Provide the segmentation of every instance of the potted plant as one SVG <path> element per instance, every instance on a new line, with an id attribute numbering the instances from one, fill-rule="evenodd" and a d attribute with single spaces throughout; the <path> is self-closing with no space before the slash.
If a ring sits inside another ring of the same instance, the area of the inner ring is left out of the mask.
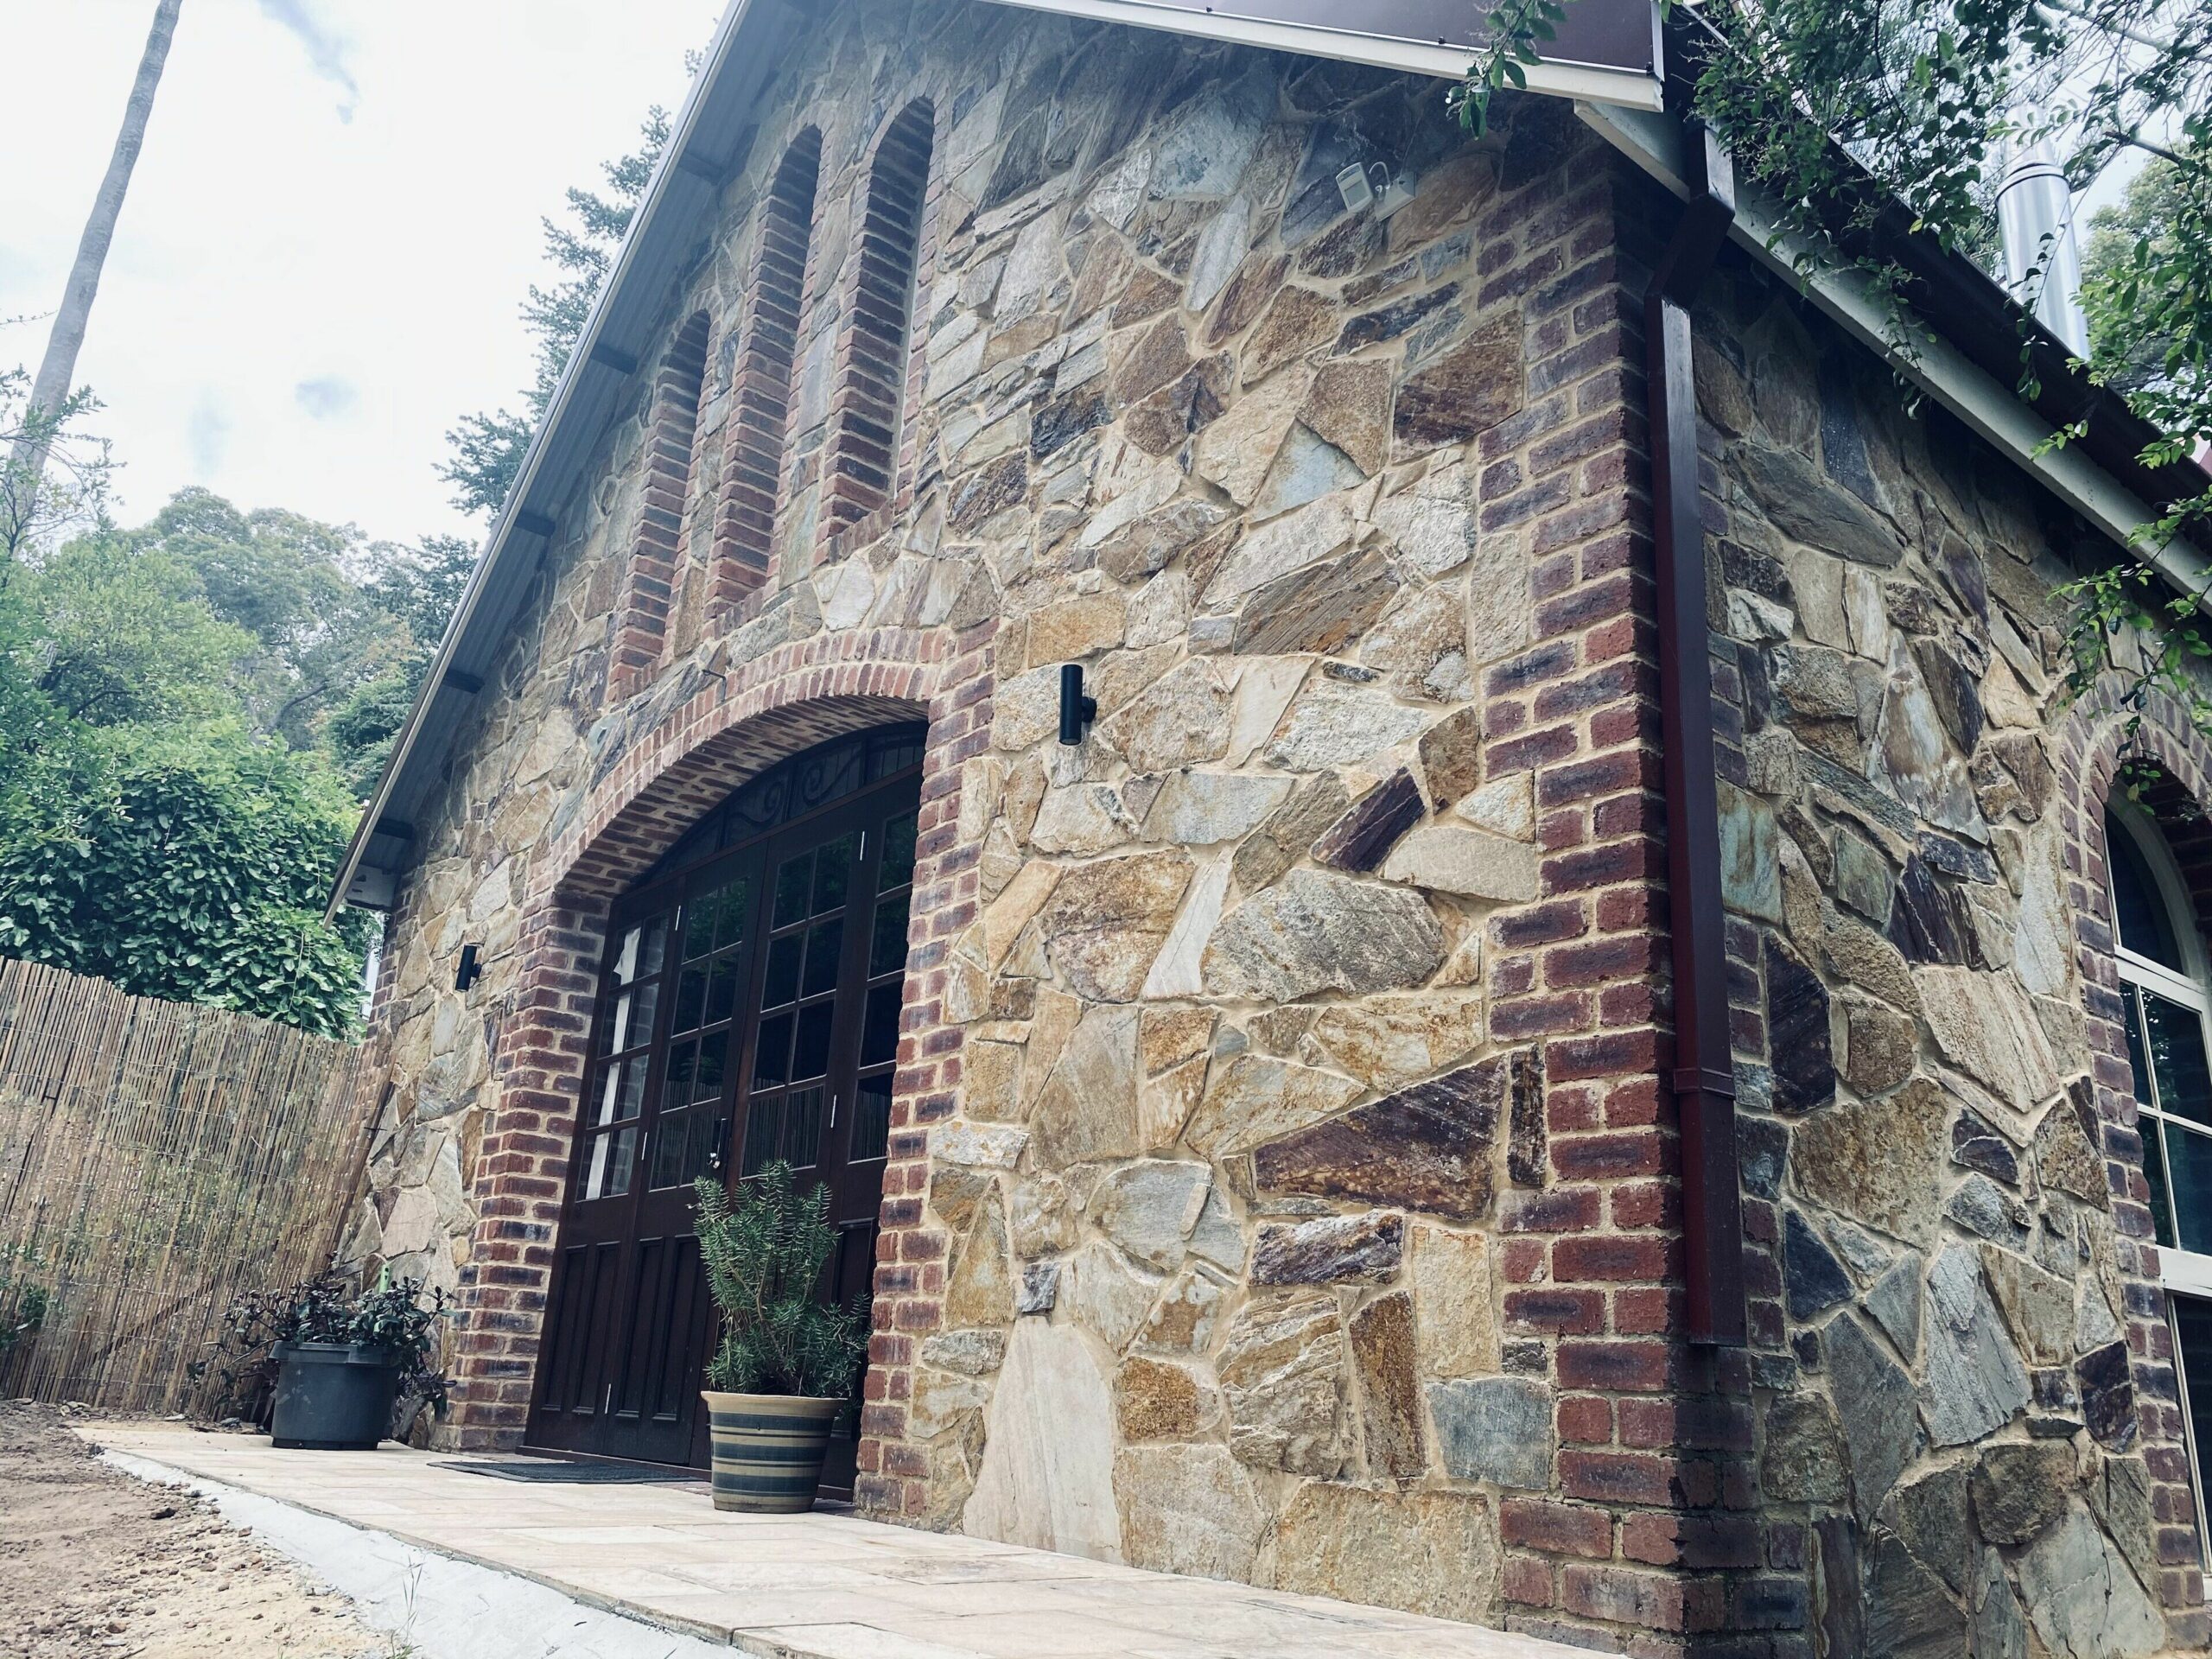
<path id="1" fill-rule="evenodd" d="M 437 1327 L 448 1312 L 442 1290 L 424 1295 L 421 1281 L 391 1279 L 387 1272 L 371 1290 L 357 1295 L 338 1274 L 325 1274 L 286 1289 L 248 1294 L 232 1304 L 218 1354 L 222 1407 L 258 1421 L 264 1408 L 274 1446 L 286 1449 L 372 1450 L 394 1428 L 395 1402 L 407 1400 L 410 1421 L 421 1406 L 442 1407 L 448 1382 L 433 1363 L 439 1347 Z"/>
<path id="2" fill-rule="evenodd" d="M 710 1177 L 696 1183 L 696 1231 L 710 1290 L 721 1322 L 721 1341 L 706 1372 L 705 1401 L 711 1421 L 713 1502 L 718 1510 L 782 1513 L 806 1510 L 813 1503 L 833 1424 L 851 1402 L 866 1363 L 868 1321 L 864 1299 L 847 1307 L 823 1304 L 815 1294 L 836 1242 L 824 1185 L 800 1196 L 790 1166 L 779 1160 L 739 1185 L 734 1196 Z"/>

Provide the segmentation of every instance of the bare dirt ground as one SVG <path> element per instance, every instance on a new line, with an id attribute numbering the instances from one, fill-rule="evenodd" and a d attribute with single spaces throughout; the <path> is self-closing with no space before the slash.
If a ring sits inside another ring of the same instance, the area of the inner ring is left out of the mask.
<path id="1" fill-rule="evenodd" d="M 103 1464 L 54 1408 L 0 1402 L 0 1659 L 367 1659 L 391 1652 L 390 1643 L 356 1621 L 349 1601 L 317 1586 L 244 1532 L 226 1525 L 213 1507 L 185 1492 L 139 1482 Z"/>

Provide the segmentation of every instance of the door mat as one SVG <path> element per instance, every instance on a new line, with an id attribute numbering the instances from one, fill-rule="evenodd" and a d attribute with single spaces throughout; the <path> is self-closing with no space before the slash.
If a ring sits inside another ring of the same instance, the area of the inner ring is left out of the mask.
<path id="1" fill-rule="evenodd" d="M 520 1459 L 498 1461 L 448 1461 L 434 1463 L 430 1466 L 521 1482 L 595 1484 L 610 1484 L 702 1483 L 703 1473 L 652 1465 L 594 1460 L 570 1460 L 547 1459 Z"/>

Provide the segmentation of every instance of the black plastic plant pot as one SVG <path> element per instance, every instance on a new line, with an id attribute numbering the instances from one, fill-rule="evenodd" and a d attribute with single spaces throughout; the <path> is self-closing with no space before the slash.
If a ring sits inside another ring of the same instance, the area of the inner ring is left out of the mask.
<path id="1" fill-rule="evenodd" d="M 398 1365 L 385 1349 L 328 1343 L 281 1343 L 273 1351 L 280 1366 L 273 1398 L 270 1426 L 273 1445 L 280 1449 L 374 1450 L 391 1427 Z"/>

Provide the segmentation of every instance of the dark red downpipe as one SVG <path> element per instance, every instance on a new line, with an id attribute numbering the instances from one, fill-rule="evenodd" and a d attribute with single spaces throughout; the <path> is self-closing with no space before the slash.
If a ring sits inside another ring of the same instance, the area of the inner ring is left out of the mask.
<path id="1" fill-rule="evenodd" d="M 1703 1344 L 1741 1346 L 1746 1337 L 1742 1226 L 1721 883 L 1707 599 L 1689 310 L 1727 235 L 1736 207 L 1729 156 L 1709 130 L 1692 124 L 1684 129 L 1683 174 L 1692 192 L 1651 281 L 1645 304 L 1675 1039 L 1671 1083 L 1680 1129 L 1688 1338 Z"/>

